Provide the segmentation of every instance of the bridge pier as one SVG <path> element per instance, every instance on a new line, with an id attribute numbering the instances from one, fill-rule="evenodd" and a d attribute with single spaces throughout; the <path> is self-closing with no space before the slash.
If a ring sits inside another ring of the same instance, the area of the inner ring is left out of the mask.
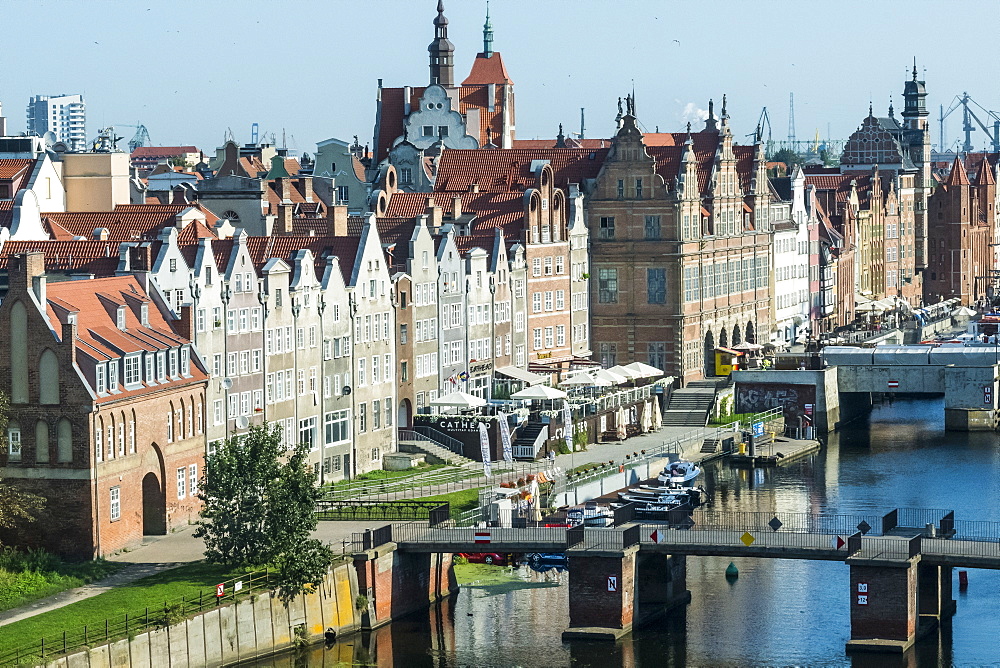
<path id="1" fill-rule="evenodd" d="M 850 591 L 851 637 L 846 646 L 847 651 L 903 653 L 913 645 L 918 631 L 918 557 L 903 560 L 850 558 L 846 561 L 850 566 Z"/>
<path id="2" fill-rule="evenodd" d="M 664 614 L 677 607 L 689 604 L 692 595 L 686 586 L 686 555 L 672 555 L 656 552 L 644 552 L 637 554 L 635 584 L 635 595 L 637 599 L 636 621 L 643 622 Z"/>
<path id="3" fill-rule="evenodd" d="M 368 609 L 362 611 L 362 630 L 374 629 L 413 612 L 427 608 L 440 600 L 458 592 L 458 587 L 453 568 L 452 553 L 406 552 L 398 550 L 395 543 L 391 542 L 353 555 L 358 577 L 359 593 L 368 598 Z"/>
<path id="4" fill-rule="evenodd" d="M 617 640 L 631 631 L 634 622 L 636 565 L 639 546 L 635 545 L 621 550 L 567 550 L 570 574 L 569 583 L 569 602 L 570 628 L 562 633 L 563 640 L 578 639 Z"/>
<path id="5" fill-rule="evenodd" d="M 954 615 L 956 610 L 956 603 L 952 596 L 952 566 L 937 566 L 921 563 L 918 566 L 918 612 L 922 621 L 932 621 L 936 622 Z"/>

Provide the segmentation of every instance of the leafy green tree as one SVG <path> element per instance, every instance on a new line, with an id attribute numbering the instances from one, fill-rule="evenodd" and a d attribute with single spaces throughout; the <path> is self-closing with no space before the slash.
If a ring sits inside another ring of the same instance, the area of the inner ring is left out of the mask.
<path id="1" fill-rule="evenodd" d="M 309 537 L 317 525 L 315 507 L 321 493 L 317 487 L 307 462 L 309 446 L 302 444 L 287 452 L 281 444 L 281 427 L 266 424 L 252 427 L 247 434 L 231 437 L 207 460 L 199 497 L 204 503 L 195 536 L 203 538 L 206 546 L 205 555 L 208 562 L 240 567 L 278 566 L 281 594 L 287 599 L 304 590 L 306 584 L 321 580 L 333 558 L 329 548 Z"/>
<path id="2" fill-rule="evenodd" d="M 22 524 L 34 521 L 39 513 L 45 506 L 45 500 L 40 496 L 23 491 L 12 485 L 0 480 L 0 529 L 12 529 Z M 7 448 L 6 436 L 9 417 L 9 398 L 4 394 L 0 392 L 0 447 Z"/>
<path id="3" fill-rule="evenodd" d="M 783 148 L 774 154 L 771 159 L 772 162 L 780 162 L 785 163 L 788 167 L 788 173 L 790 174 L 794 166 L 802 164 L 803 160 L 801 156 L 791 149 Z"/>

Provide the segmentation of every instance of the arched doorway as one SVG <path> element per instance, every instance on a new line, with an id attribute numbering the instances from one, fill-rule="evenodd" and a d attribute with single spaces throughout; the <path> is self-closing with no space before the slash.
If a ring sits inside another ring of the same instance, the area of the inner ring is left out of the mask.
<path id="1" fill-rule="evenodd" d="M 714 337 L 711 331 L 708 331 L 705 336 L 704 347 L 704 376 L 715 376 L 715 357 L 714 353 L 715 347 Z"/>
<path id="2" fill-rule="evenodd" d="M 404 398 L 399 404 L 397 419 L 397 428 L 412 428 L 412 409 L 409 399 Z"/>
<path id="3" fill-rule="evenodd" d="M 756 339 L 754 326 L 752 322 L 748 322 L 746 327 L 746 331 L 745 340 L 750 343 L 756 343 Z"/>
<path id="4" fill-rule="evenodd" d="M 166 519 L 164 494 L 159 481 L 155 473 L 150 472 L 145 475 L 142 481 L 142 503 L 143 535 L 166 535 Z"/>

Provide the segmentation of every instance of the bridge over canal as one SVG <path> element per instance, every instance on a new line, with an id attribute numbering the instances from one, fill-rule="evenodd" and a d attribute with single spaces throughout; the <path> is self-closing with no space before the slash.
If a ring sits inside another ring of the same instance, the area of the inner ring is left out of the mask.
<path id="1" fill-rule="evenodd" d="M 615 527 L 559 528 L 554 527 L 492 528 L 458 527 L 434 517 L 428 522 L 396 523 L 354 537 L 357 549 L 384 559 L 392 552 L 398 556 L 483 551 L 506 553 L 565 552 L 568 556 L 570 625 L 563 637 L 617 638 L 630 631 L 634 623 L 690 601 L 686 585 L 686 556 L 707 556 L 770 558 L 842 561 L 850 567 L 851 638 L 847 649 L 863 651 L 905 651 L 923 631 L 931 630 L 941 618 L 953 614 L 952 567 L 1000 568 L 1000 523 L 955 521 L 953 511 L 897 509 L 883 515 L 776 514 L 699 511 L 677 517 L 675 522 L 636 522 L 629 506 L 616 512 Z"/>

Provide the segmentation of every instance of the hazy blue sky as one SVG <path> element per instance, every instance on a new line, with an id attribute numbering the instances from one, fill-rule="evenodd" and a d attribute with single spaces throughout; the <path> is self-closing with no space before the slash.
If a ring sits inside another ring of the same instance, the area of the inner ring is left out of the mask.
<path id="1" fill-rule="evenodd" d="M 587 109 L 587 137 L 610 136 L 618 98 L 635 85 L 638 115 L 645 128 L 681 131 L 687 119 L 728 92 L 730 115 L 738 137 L 752 132 L 762 107 L 767 106 L 776 140 L 787 136 L 789 92 L 794 92 L 798 139 L 811 139 L 816 132 L 844 138 L 862 121 L 871 98 L 884 115 L 891 95 L 900 110 L 902 85 L 914 55 L 928 86 L 934 144 L 938 143 L 937 110 L 965 89 L 987 108 L 1000 108 L 991 54 L 1000 3 L 874 0 L 817 2 L 598 0 L 492 0 L 495 42 L 515 83 L 518 138 L 553 137 L 560 122 L 578 131 L 580 106 Z M 312 152 L 316 142 L 333 136 L 371 142 L 378 77 L 388 86 L 427 84 L 427 57 L 436 0 L 298 1 L 0 0 L 4 29 L 0 75 L 0 98 L 12 132 L 24 130 L 24 109 L 29 95 L 83 92 L 87 99 L 89 136 L 104 124 L 144 123 L 156 145 L 191 143 L 211 152 L 229 127 L 240 142 L 249 140 L 251 122 L 258 121 L 264 133 L 287 131 L 289 147 Z M 451 39 L 456 45 L 456 80 L 464 78 L 481 46 L 485 0 L 445 0 Z M 957 113 L 949 121 L 950 140 L 957 139 L 961 123 Z M 130 138 L 134 130 L 122 126 L 118 132 Z M 982 132 L 976 132 L 973 143 L 983 146 Z"/>

